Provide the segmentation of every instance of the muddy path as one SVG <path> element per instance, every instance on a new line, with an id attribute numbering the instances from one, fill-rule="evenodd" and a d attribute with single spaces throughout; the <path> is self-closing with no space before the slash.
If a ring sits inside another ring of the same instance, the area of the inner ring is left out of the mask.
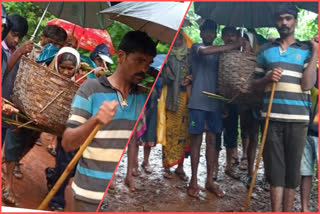
<path id="1" fill-rule="evenodd" d="M 117 187 L 113 190 L 109 189 L 106 198 L 110 211 L 121 212 L 240 212 L 247 198 L 248 190 L 240 180 L 236 180 L 224 174 L 225 156 L 225 148 L 220 153 L 218 183 L 220 187 L 225 191 L 225 197 L 221 199 L 205 190 L 204 187 L 206 176 L 205 149 L 205 143 L 202 144 L 198 176 L 198 184 L 202 189 L 200 193 L 200 199 L 191 198 L 186 194 L 188 183 L 181 180 L 176 176 L 170 180 L 163 178 L 163 174 L 161 158 L 162 154 L 161 149 L 161 145 L 158 145 L 152 149 L 150 157 L 150 163 L 153 168 L 153 174 L 146 174 L 140 166 L 141 174 L 134 179 L 139 188 L 137 192 L 130 192 L 123 182 L 126 172 L 127 158 L 125 153 L 122 159 L 114 178 L 117 182 Z M 266 212 L 271 211 L 269 192 L 264 191 L 262 187 L 257 184 L 253 191 L 249 211 L 258 212 Z M 310 201 L 310 211 L 318 212 L 318 185 L 314 185 Z M 300 193 L 298 189 L 293 211 L 300 212 Z M 184 166 L 187 176 L 191 176 L 190 156 L 185 162 Z M 263 178 L 263 165 L 260 163 L 256 184 Z M 143 157 L 143 150 L 140 146 L 139 153 L 139 164 L 141 164 Z M 240 171 L 241 176 L 245 176 L 247 171 Z M 315 178 L 314 183 L 319 183 Z M 239 155 L 242 153 L 239 150 Z M 171 170 L 174 170 L 174 166 Z"/>
<path id="2" fill-rule="evenodd" d="M 20 161 L 21 165 L 21 170 L 24 176 L 23 179 L 18 179 L 14 178 L 13 187 L 18 203 L 16 207 L 20 208 L 33 209 L 37 208 L 48 193 L 45 174 L 45 169 L 48 167 L 55 167 L 55 161 L 54 157 L 47 152 L 47 142 L 44 140 L 42 140 L 43 144 L 42 146 L 35 145 L 25 157 Z M 70 184 L 66 189 L 66 195 L 67 205 L 65 211 L 69 210 L 68 202 L 71 201 L 71 197 Z M 2 203 L 1 206 L 9 206 L 9 204 Z M 50 210 L 48 207 L 46 210 Z"/>
<path id="3" fill-rule="evenodd" d="M 223 199 L 219 199 L 204 189 L 200 193 L 201 199 L 195 199 L 187 196 L 186 192 L 188 183 L 180 180 L 177 176 L 170 180 L 163 178 L 161 158 L 161 144 L 151 150 L 150 161 L 153 168 L 153 174 L 146 174 L 140 167 L 141 175 L 134 179 L 139 187 L 139 191 L 131 193 L 124 184 L 123 180 L 125 176 L 127 159 L 126 154 L 123 157 L 115 176 L 117 183 L 116 189 L 107 191 L 107 199 L 110 211 L 123 212 L 127 212 L 131 211 L 138 212 L 187 212 L 234 212 L 241 211 L 246 199 L 248 191 L 241 181 L 235 180 L 224 174 L 225 150 L 222 150 L 220 154 L 220 163 L 218 184 L 225 191 L 226 195 Z M 35 146 L 22 160 L 23 165 L 21 167 L 24 177 L 22 180 L 14 179 L 14 189 L 19 203 L 18 208 L 36 209 L 44 198 L 48 192 L 46 182 L 44 171 L 46 167 L 54 166 L 54 158 L 46 151 L 46 145 L 40 146 Z M 271 211 L 270 205 L 269 192 L 265 192 L 261 187 L 257 186 L 254 190 L 249 211 L 262 212 Z M 206 178 L 205 149 L 204 144 L 202 145 L 199 169 L 199 185 L 203 188 Z M 318 212 L 318 180 L 314 179 L 314 185 L 310 201 L 310 210 L 314 212 Z M 70 211 L 71 191 L 70 183 L 66 190 L 66 206 L 65 211 Z M 300 194 L 298 189 L 296 196 L 294 211 L 297 212 L 300 210 Z M 185 170 L 189 178 L 191 174 L 190 157 L 185 162 Z M 263 175 L 263 168 L 261 165 L 257 180 L 261 180 Z M 143 151 L 141 146 L 139 154 L 139 162 L 141 165 Z M 247 173 L 241 170 L 241 175 L 243 176 Z M 2 206 L 8 206 L 3 203 Z"/>

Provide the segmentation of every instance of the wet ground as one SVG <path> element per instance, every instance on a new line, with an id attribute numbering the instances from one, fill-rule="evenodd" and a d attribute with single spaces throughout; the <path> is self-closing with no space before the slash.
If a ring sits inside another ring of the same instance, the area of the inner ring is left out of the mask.
<path id="1" fill-rule="evenodd" d="M 223 199 L 218 199 L 212 194 L 203 189 L 200 193 L 200 199 L 190 198 L 186 193 L 188 183 L 180 180 L 177 176 L 170 180 L 163 178 L 163 172 L 161 168 L 161 145 L 157 145 L 152 151 L 150 157 L 150 162 L 154 169 L 152 174 L 147 174 L 141 169 L 141 175 L 135 179 L 135 180 L 140 189 L 136 192 L 129 192 L 123 181 L 125 175 L 127 158 L 125 154 L 115 175 L 117 182 L 116 189 L 108 191 L 107 198 L 110 211 L 123 212 L 131 211 L 136 212 L 158 211 L 159 212 L 180 212 L 184 211 L 195 212 L 199 211 L 214 212 L 234 212 L 241 211 L 247 197 L 248 191 L 241 181 L 233 179 L 224 174 L 224 170 L 225 151 L 223 150 L 220 155 L 219 184 L 226 194 Z M 46 185 L 46 181 L 44 171 L 47 166 L 54 166 L 54 158 L 46 150 L 46 145 L 40 146 L 35 146 L 22 160 L 23 165 L 21 167 L 24 177 L 22 180 L 15 179 L 14 183 L 14 187 L 19 203 L 18 207 L 32 209 L 36 209 L 44 198 L 48 192 Z M 265 192 L 262 188 L 257 185 L 253 192 L 252 198 L 249 211 L 262 212 L 271 211 L 270 205 L 269 192 Z M 206 179 L 205 148 L 203 143 L 200 160 L 199 171 L 199 185 L 203 188 Z M 315 179 L 310 202 L 310 210 L 314 212 L 318 212 L 318 180 Z M 299 191 L 297 191 L 294 209 L 295 213 L 300 210 L 300 200 Z M 66 190 L 67 206 L 65 211 L 70 210 L 70 184 Z M 190 165 L 190 157 L 185 162 L 185 170 L 188 176 L 191 176 Z M 261 166 L 259 170 L 258 180 L 261 180 L 263 175 L 263 167 Z M 143 149 L 140 148 L 139 158 L 141 165 Z M 247 172 L 241 170 L 243 177 Z M 6 207 L 6 204 L 1 205 Z"/>
<path id="2" fill-rule="evenodd" d="M 150 157 L 150 162 L 153 168 L 153 174 L 146 174 L 140 166 L 141 175 L 135 178 L 136 183 L 139 187 L 139 190 L 131 193 L 123 181 L 126 173 L 127 158 L 125 153 L 115 175 L 117 182 L 117 188 L 113 190 L 108 190 L 107 197 L 108 205 L 110 211 L 121 212 L 237 212 L 241 211 L 247 198 L 248 190 L 240 180 L 236 180 L 224 174 L 225 154 L 224 148 L 220 154 L 218 183 L 225 192 L 225 197 L 221 199 L 205 190 L 204 187 L 206 176 L 205 149 L 204 142 L 201 149 L 201 153 L 198 176 L 199 185 L 202 189 L 200 193 L 200 199 L 190 197 L 186 194 L 188 183 L 181 180 L 176 176 L 172 179 L 168 180 L 163 177 L 161 157 L 161 145 L 158 145 L 152 149 Z M 264 191 L 262 187 L 256 185 L 252 195 L 249 211 L 258 212 L 266 212 L 271 211 L 269 192 Z M 318 212 L 318 185 L 313 187 L 310 202 L 310 211 Z M 300 212 L 300 193 L 298 189 L 293 211 Z M 188 176 L 191 176 L 190 156 L 185 162 L 185 170 Z M 263 165 L 261 164 L 258 172 L 257 183 L 262 180 L 263 174 Z M 140 146 L 139 157 L 139 163 L 141 164 L 143 156 L 143 150 Z M 246 171 L 240 171 L 242 176 L 246 176 Z M 313 182 L 318 183 L 316 179 Z"/>
<path id="3" fill-rule="evenodd" d="M 20 166 L 22 172 L 24 176 L 22 180 L 14 178 L 14 190 L 18 203 L 18 208 L 36 209 L 48 193 L 46 182 L 45 173 L 45 168 L 55 166 L 55 161 L 54 157 L 47 152 L 47 144 L 45 140 L 43 140 L 43 145 L 39 146 L 35 145 L 29 153 L 19 162 L 24 164 Z M 66 189 L 66 194 L 67 201 L 70 201 L 70 184 Z M 2 203 L 2 206 L 9 206 L 8 204 Z M 66 206 L 66 210 L 68 210 L 70 206 Z M 48 211 L 51 209 L 47 209 Z"/>

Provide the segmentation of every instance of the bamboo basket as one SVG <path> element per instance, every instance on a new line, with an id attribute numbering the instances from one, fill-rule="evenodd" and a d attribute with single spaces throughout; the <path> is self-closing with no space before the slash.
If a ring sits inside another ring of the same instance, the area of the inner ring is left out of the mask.
<path id="1" fill-rule="evenodd" d="M 220 55 L 217 93 L 230 100 L 230 103 L 238 104 L 242 104 L 250 106 L 261 105 L 262 101 L 263 94 L 255 92 L 252 87 L 253 74 L 256 64 L 256 56 L 253 54 L 245 52 L 241 52 L 236 50 L 224 52 Z"/>
<path id="2" fill-rule="evenodd" d="M 20 63 L 19 70 L 14 85 L 12 100 L 16 107 L 17 107 L 29 118 L 37 125 L 53 130 L 52 132 L 61 136 L 64 130 L 70 111 L 72 101 L 79 87 L 79 84 L 53 71 L 48 68 L 37 63 L 28 58 L 23 56 Z"/>

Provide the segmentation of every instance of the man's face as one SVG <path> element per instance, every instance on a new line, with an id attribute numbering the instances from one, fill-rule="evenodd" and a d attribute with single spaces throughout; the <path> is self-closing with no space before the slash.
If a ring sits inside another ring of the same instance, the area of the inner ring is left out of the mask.
<path id="1" fill-rule="evenodd" d="M 125 79 L 135 85 L 141 82 L 144 78 L 146 73 L 149 69 L 150 65 L 153 61 L 153 56 L 148 55 L 144 53 L 138 52 L 131 53 L 127 54 L 123 51 L 119 49 L 118 56 L 118 62 L 119 62 L 118 66 L 121 66 L 121 70 L 125 75 L 124 74 Z"/>
<path id="2" fill-rule="evenodd" d="M 95 64 L 99 67 L 105 67 L 105 65 L 101 57 L 100 56 L 96 56 L 94 59 Z"/>
<path id="3" fill-rule="evenodd" d="M 293 15 L 286 13 L 284 14 L 279 15 L 279 16 L 276 20 L 276 24 L 275 24 L 278 31 L 281 36 L 287 36 L 293 34 L 296 26 L 297 26 L 297 20 Z"/>
<path id="4" fill-rule="evenodd" d="M 184 41 L 183 42 L 184 39 L 182 34 L 180 32 L 177 36 L 177 37 L 173 45 L 173 47 L 181 47 L 182 46 Z"/>
<path id="5" fill-rule="evenodd" d="M 215 31 L 205 30 L 203 31 L 201 31 L 200 35 L 204 44 L 207 45 L 212 45 L 212 44 L 216 37 L 216 33 Z"/>
<path id="6" fill-rule="evenodd" d="M 15 48 L 19 43 L 22 39 L 24 37 L 19 34 L 21 33 L 10 31 L 7 36 L 6 35 L 5 41 L 8 47 L 8 48 L 12 49 L 16 49 Z"/>
<path id="7" fill-rule="evenodd" d="M 42 34 L 41 37 L 41 46 L 44 46 L 50 43 L 51 43 L 57 47 L 58 49 L 62 49 L 60 48 L 64 47 L 64 42 L 58 41 L 55 40 L 47 37 Z"/>
<path id="8" fill-rule="evenodd" d="M 232 32 L 226 32 L 228 33 L 224 33 L 222 36 L 222 40 L 224 41 L 224 44 L 229 44 L 237 41 L 238 39 L 238 37 L 236 33 Z"/>

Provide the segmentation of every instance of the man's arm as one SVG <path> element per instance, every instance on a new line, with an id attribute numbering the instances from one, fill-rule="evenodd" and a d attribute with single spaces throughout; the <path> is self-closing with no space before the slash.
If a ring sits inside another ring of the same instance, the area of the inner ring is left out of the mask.
<path id="1" fill-rule="evenodd" d="M 311 89 L 314 85 L 316 81 L 317 76 L 316 75 L 316 68 L 318 56 L 318 40 L 316 35 L 310 42 L 312 46 L 312 54 L 309 62 L 307 66 L 304 71 L 301 81 L 301 87 L 303 91 L 306 91 Z"/>
<path id="2" fill-rule="evenodd" d="M 198 54 L 201 55 L 209 55 L 213 54 L 230 50 L 238 48 L 243 44 L 239 41 L 235 42 L 230 44 L 218 46 L 202 46 L 198 48 Z"/>
<path id="3" fill-rule="evenodd" d="M 86 122 L 79 126 L 75 128 L 67 128 L 64 133 L 63 135 L 62 142 L 62 146 L 65 151 L 68 152 L 78 149 L 84 142 L 86 139 L 90 134 L 97 124 L 101 124 L 104 125 L 109 124 L 115 115 L 118 102 L 116 101 L 107 102 L 105 101 L 100 107 L 98 113 L 90 118 Z"/>
<path id="4" fill-rule="evenodd" d="M 32 51 L 33 47 L 33 41 L 29 40 L 31 41 L 27 41 L 22 45 L 15 51 L 14 52 L 8 60 L 7 66 L 6 70 L 5 75 L 9 73 L 15 65 L 17 62 L 21 57 L 23 55 Z"/>

